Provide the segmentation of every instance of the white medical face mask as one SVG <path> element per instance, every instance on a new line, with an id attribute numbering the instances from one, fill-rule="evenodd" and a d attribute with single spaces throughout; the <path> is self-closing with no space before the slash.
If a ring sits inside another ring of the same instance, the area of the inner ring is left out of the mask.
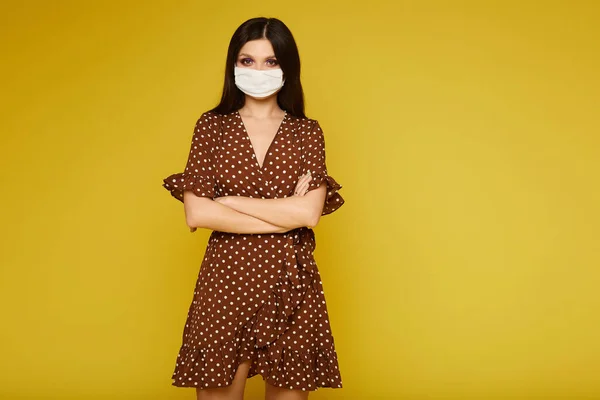
<path id="1" fill-rule="evenodd" d="M 258 70 L 249 68 L 242 68 L 235 66 L 234 68 L 235 82 L 236 86 L 243 92 L 246 94 L 256 98 L 264 98 L 278 91 L 284 84 L 283 73 L 281 69 Z"/>

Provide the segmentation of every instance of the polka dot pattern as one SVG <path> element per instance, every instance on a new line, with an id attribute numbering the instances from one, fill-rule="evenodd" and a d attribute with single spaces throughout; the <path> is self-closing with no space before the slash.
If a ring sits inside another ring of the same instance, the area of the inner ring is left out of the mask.
<path id="1" fill-rule="evenodd" d="M 230 386 L 240 362 L 251 360 L 250 377 L 260 374 L 270 384 L 284 388 L 304 390 L 316 390 L 321 387 L 342 388 L 342 382 L 321 279 L 313 254 L 316 244 L 313 229 L 303 227 L 285 233 L 271 234 L 235 234 L 217 231 L 211 233 L 203 259 L 183 332 L 182 342 L 172 377 L 174 386 L 204 388 Z M 184 172 L 171 175 L 163 180 L 163 186 L 177 199 L 183 202 L 183 192 L 188 189 L 197 195 L 211 198 L 232 195 L 262 198 L 281 198 L 292 196 L 297 180 L 309 169 L 313 177 L 308 190 L 316 189 L 323 181 L 328 186 L 323 215 L 336 211 L 345 202 L 338 191 L 342 188 L 326 171 L 324 134 L 316 120 L 285 115 L 261 165 L 258 160 L 238 111 L 224 115 L 208 112 L 202 114 L 195 127 L 190 151 Z"/>

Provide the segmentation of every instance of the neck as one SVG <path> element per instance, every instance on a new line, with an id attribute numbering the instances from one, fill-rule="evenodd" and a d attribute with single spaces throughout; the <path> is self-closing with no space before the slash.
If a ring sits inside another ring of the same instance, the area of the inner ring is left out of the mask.
<path id="1" fill-rule="evenodd" d="M 277 93 L 264 99 L 256 99 L 246 95 L 244 106 L 239 110 L 240 114 L 259 119 L 264 119 L 282 116 L 283 111 L 277 103 Z"/>

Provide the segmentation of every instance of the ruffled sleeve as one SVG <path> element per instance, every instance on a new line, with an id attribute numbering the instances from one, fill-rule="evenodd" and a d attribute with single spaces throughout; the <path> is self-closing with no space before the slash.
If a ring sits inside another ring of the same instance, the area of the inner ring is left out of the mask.
<path id="1" fill-rule="evenodd" d="M 215 181 L 213 159 L 213 155 L 216 142 L 215 137 L 217 133 L 217 122 L 216 117 L 206 112 L 197 120 L 192 137 L 190 150 L 184 172 L 171 174 L 163 180 L 163 187 L 168 190 L 173 197 L 182 202 L 183 202 L 183 192 L 187 190 L 192 191 L 196 196 L 214 198 L 215 196 Z"/>
<path id="2" fill-rule="evenodd" d="M 333 177 L 328 174 L 326 163 L 325 141 L 323 132 L 317 120 L 312 120 L 313 124 L 307 135 L 303 139 L 303 147 L 304 169 L 303 174 L 310 170 L 312 178 L 309 184 L 309 191 L 318 188 L 325 181 L 327 189 L 325 202 L 322 215 L 327 215 L 337 210 L 344 204 L 344 200 L 339 191 L 342 187 Z"/>

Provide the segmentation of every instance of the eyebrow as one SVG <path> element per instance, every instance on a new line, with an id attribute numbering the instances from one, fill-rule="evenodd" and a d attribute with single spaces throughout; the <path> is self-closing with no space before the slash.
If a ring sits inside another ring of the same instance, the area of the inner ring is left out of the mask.
<path id="1" fill-rule="evenodd" d="M 254 57 L 248 54 L 244 53 L 240 53 L 240 56 L 245 56 L 249 57 L 254 58 Z M 274 55 L 270 55 L 270 56 L 265 57 L 267 58 L 276 58 L 276 56 Z"/>

